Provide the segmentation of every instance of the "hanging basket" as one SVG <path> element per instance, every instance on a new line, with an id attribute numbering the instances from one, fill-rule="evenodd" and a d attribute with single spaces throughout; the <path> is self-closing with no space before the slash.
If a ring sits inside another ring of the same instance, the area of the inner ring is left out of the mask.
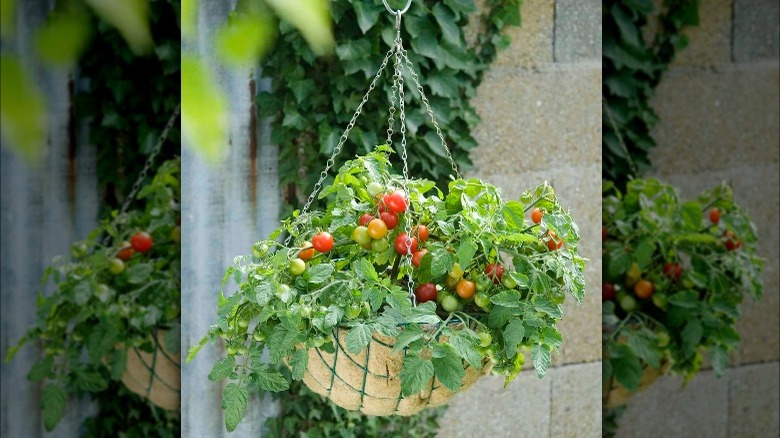
<path id="1" fill-rule="evenodd" d="M 417 413 L 426 408 L 440 406 L 446 403 L 458 392 L 468 389 L 481 377 L 489 373 L 492 365 L 489 360 L 483 361 L 483 368 L 478 370 L 464 363 L 466 370 L 461 387 L 457 392 L 450 391 L 436 378 L 431 379 L 423 392 L 406 397 L 402 395 L 399 375 L 405 355 L 404 351 L 392 351 L 397 339 L 374 332 L 368 346 L 358 354 L 350 353 L 345 349 L 347 329 L 340 328 L 334 332 L 335 353 L 330 353 L 314 348 L 308 350 L 308 368 L 304 375 L 303 381 L 309 389 L 329 399 L 339 406 L 348 410 L 359 411 L 367 415 L 384 416 L 394 415 L 409 416 Z M 439 339 L 446 342 L 448 338 L 444 336 Z"/>
<path id="2" fill-rule="evenodd" d="M 624 405 L 633 395 L 646 389 L 652 385 L 658 378 L 667 373 L 671 366 L 671 362 L 665 359 L 661 364 L 660 368 L 655 368 L 647 366 L 644 368 L 639 387 L 636 391 L 631 391 L 619 383 L 614 377 L 609 379 L 603 386 L 603 406 L 610 408 L 615 408 Z"/>
<path id="3" fill-rule="evenodd" d="M 179 354 L 174 354 L 168 351 L 164 345 L 165 330 L 157 330 L 156 336 L 151 336 L 154 348 L 150 354 L 135 347 L 127 349 L 127 359 L 125 371 L 122 376 L 122 382 L 129 390 L 145 398 L 156 406 L 168 410 L 178 410 L 180 406 L 180 387 L 181 371 Z"/>

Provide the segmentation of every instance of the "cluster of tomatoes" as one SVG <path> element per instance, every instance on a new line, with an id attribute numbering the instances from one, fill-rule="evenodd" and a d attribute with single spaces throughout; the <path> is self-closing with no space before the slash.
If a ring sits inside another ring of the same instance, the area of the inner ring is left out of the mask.
<path id="1" fill-rule="evenodd" d="M 635 292 L 633 296 L 624 291 L 619 289 L 612 283 L 604 282 L 602 289 L 602 301 L 616 300 L 622 309 L 628 312 L 638 310 L 640 302 L 636 299 L 645 300 L 652 299 L 653 304 L 657 307 L 662 309 L 666 308 L 667 299 L 665 295 L 654 294 L 656 285 L 651 281 L 642 277 L 642 272 L 637 263 L 633 263 L 625 276 L 625 284 Z M 683 274 L 683 268 L 679 263 L 667 262 L 662 269 L 663 275 L 674 283 L 679 282 Z M 723 234 L 723 243 L 728 252 L 740 248 L 741 242 L 731 230 L 726 230 Z M 709 220 L 715 227 L 720 223 L 721 213 L 718 208 L 712 208 L 708 213 Z M 602 227 L 602 239 L 606 240 L 608 233 L 606 227 Z"/>

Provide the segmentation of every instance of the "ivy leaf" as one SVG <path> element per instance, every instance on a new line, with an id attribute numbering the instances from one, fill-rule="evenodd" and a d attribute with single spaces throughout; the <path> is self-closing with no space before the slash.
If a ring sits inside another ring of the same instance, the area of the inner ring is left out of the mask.
<path id="1" fill-rule="evenodd" d="M 346 347 L 347 351 L 354 354 L 360 353 L 369 343 L 372 338 L 372 327 L 366 324 L 359 323 L 348 331 L 345 337 Z"/>
<path id="2" fill-rule="evenodd" d="M 432 10 L 434 17 L 442 30 L 444 40 L 454 45 L 458 45 L 461 44 L 461 30 L 457 23 L 457 18 L 451 9 L 442 3 L 437 3 Z"/>
<path id="3" fill-rule="evenodd" d="M 289 363 L 292 370 L 292 378 L 295 380 L 301 380 L 303 377 L 307 368 L 309 355 L 307 349 L 301 348 L 297 349 L 290 359 Z"/>
<path id="4" fill-rule="evenodd" d="M 235 430 L 237 426 L 243 418 L 247 405 L 248 392 L 247 394 L 247 388 L 239 387 L 236 383 L 231 383 L 225 386 L 223 393 L 223 398 L 221 407 L 224 411 L 225 424 L 228 431 L 231 432 Z"/>
<path id="5" fill-rule="evenodd" d="M 532 346 L 531 351 L 532 357 L 537 375 L 539 378 L 543 377 L 546 373 L 548 369 L 551 362 L 551 357 L 550 352 L 545 345 L 537 343 Z"/>
<path id="6" fill-rule="evenodd" d="M 350 39 L 339 44 L 336 48 L 336 54 L 340 60 L 355 60 L 370 56 L 371 48 L 371 42 L 367 39 Z"/>
<path id="7" fill-rule="evenodd" d="M 522 320 L 514 317 L 504 329 L 504 337 L 506 357 L 510 360 L 517 352 L 517 348 L 521 343 L 524 336 L 524 326 Z"/>
<path id="8" fill-rule="evenodd" d="M 288 82 L 288 86 L 295 97 L 296 101 L 300 103 L 304 102 L 311 94 L 316 88 L 313 80 L 309 79 L 303 79 L 299 80 L 292 80 Z"/>
<path id="9" fill-rule="evenodd" d="M 28 380 L 35 382 L 39 381 L 47 377 L 51 372 L 54 364 L 54 360 L 52 356 L 46 356 L 45 358 L 41 359 L 34 364 L 31 368 L 27 376 Z"/>
<path id="10" fill-rule="evenodd" d="M 405 356 L 400 374 L 402 395 L 407 396 L 418 393 L 423 390 L 434 376 L 434 366 L 431 361 L 422 358 L 418 356 Z"/>
<path id="11" fill-rule="evenodd" d="M 451 391 L 458 391 L 462 384 L 462 380 L 465 374 L 465 370 L 460 358 L 453 349 L 452 347 L 446 344 L 437 344 L 432 353 L 432 363 L 435 371 L 435 375 L 442 384 Z"/>
<path id="12" fill-rule="evenodd" d="M 320 284 L 330 279 L 334 271 L 334 266 L 328 263 L 323 263 L 318 265 L 312 266 L 307 270 L 308 274 L 309 282 L 313 284 Z"/>
<path id="13" fill-rule="evenodd" d="M 66 405 L 67 398 L 67 394 L 62 386 L 52 383 L 47 383 L 43 389 L 41 399 L 41 407 L 43 411 L 43 418 L 46 431 L 51 432 L 56 426 L 60 420 Z"/>
<path id="14" fill-rule="evenodd" d="M 364 34 L 375 25 L 378 20 L 381 10 L 371 5 L 364 4 L 363 2 L 356 2 L 352 4 L 356 14 L 358 25 L 362 33 Z"/>
<path id="15" fill-rule="evenodd" d="M 520 307 L 520 302 L 521 296 L 519 291 L 515 290 L 506 290 L 490 297 L 490 301 L 495 305 L 504 307 L 515 308 Z"/>
<path id="16" fill-rule="evenodd" d="M 235 367 L 235 360 L 233 356 L 228 356 L 223 359 L 219 361 L 215 362 L 207 378 L 212 381 L 220 381 L 224 379 L 229 377 L 233 372 Z"/>
<path id="17" fill-rule="evenodd" d="M 253 371 L 252 376 L 253 379 L 260 389 L 272 392 L 279 392 L 289 389 L 289 382 L 282 374 L 265 366 L 257 368 Z M 305 350 L 297 350 L 301 352 Z"/>

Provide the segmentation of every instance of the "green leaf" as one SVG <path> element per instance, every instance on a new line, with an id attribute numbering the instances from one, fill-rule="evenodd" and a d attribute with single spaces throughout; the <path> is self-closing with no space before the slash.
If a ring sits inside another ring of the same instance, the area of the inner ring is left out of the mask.
<path id="1" fill-rule="evenodd" d="M 273 363 L 278 363 L 284 358 L 288 356 L 292 351 L 296 344 L 301 338 L 302 334 L 297 327 L 287 322 L 283 322 L 275 327 L 266 344 L 269 350 L 270 360 Z"/>
<path id="2" fill-rule="evenodd" d="M 641 359 L 654 368 L 659 368 L 660 366 L 661 355 L 657 346 L 658 340 L 653 333 L 646 329 L 635 331 L 627 331 L 625 332 L 627 339 L 626 344 L 633 349 L 634 353 Z"/>
<path id="3" fill-rule="evenodd" d="M 233 356 L 228 356 L 223 359 L 219 361 L 215 362 L 207 378 L 212 381 L 220 381 L 229 377 L 233 373 L 235 366 L 235 360 Z"/>
<path id="4" fill-rule="evenodd" d="M 423 332 L 420 327 L 416 324 L 408 324 L 402 329 L 398 335 L 395 343 L 393 347 L 393 351 L 400 351 L 407 347 L 411 343 L 419 339 L 423 336 Z"/>
<path id="5" fill-rule="evenodd" d="M 52 356 L 46 356 L 45 358 L 41 359 L 34 364 L 31 368 L 27 376 L 28 380 L 35 382 L 39 381 L 47 377 L 51 372 L 54 364 L 54 360 Z"/>
<path id="6" fill-rule="evenodd" d="M 643 371 L 641 365 L 639 358 L 634 354 L 628 346 L 620 344 L 613 344 L 611 347 L 611 355 L 610 360 L 614 376 L 618 382 L 630 391 L 636 391 L 639 387 Z"/>
<path id="7" fill-rule="evenodd" d="M 434 366 L 431 361 L 417 356 L 405 356 L 402 368 L 400 372 L 401 386 L 402 395 L 407 396 L 418 393 L 426 387 L 434 376 Z"/>
<path id="8" fill-rule="evenodd" d="M 699 305 L 699 294 L 695 291 L 689 290 L 685 290 L 672 295 L 668 299 L 669 304 L 680 307 L 685 308 L 697 308 Z"/>
<path id="9" fill-rule="evenodd" d="M 130 267 L 125 271 L 127 276 L 128 282 L 132 284 L 140 284 L 146 281 L 152 272 L 153 271 L 153 267 L 151 263 L 142 263 Z"/>
<path id="10" fill-rule="evenodd" d="M 302 79 L 300 80 L 292 80 L 288 82 L 288 85 L 295 98 L 297 102 L 302 103 L 314 92 L 316 87 L 314 81 L 310 79 Z"/>
<path id="11" fill-rule="evenodd" d="M 54 429 L 62 417 L 66 404 L 67 398 L 67 394 L 62 386 L 53 383 L 49 383 L 44 386 L 41 397 L 41 407 L 43 411 L 43 417 L 45 429 L 50 432 Z"/>
<path id="12" fill-rule="evenodd" d="M 433 278 L 438 277 L 452 270 L 454 263 L 453 256 L 447 251 L 443 249 L 432 252 L 434 253 L 432 255 L 431 266 L 431 274 Z"/>
<path id="13" fill-rule="evenodd" d="M 104 379 L 100 373 L 92 371 L 87 371 L 80 369 L 74 373 L 76 386 L 83 391 L 94 392 L 102 391 L 108 387 L 108 382 Z"/>
<path id="14" fill-rule="evenodd" d="M 532 299 L 533 306 L 536 311 L 544 313 L 554 318 L 562 318 L 562 307 L 556 304 L 550 299 L 546 297 L 538 295 L 534 295 Z"/>
<path id="15" fill-rule="evenodd" d="M 517 231 L 524 229 L 524 221 L 525 213 L 523 209 L 523 205 L 519 202 L 515 201 L 508 201 L 504 207 L 502 213 L 508 227 Z"/>
<path id="16" fill-rule="evenodd" d="M 280 373 L 267 367 L 260 367 L 255 369 L 252 374 L 253 379 L 260 389 L 272 392 L 279 392 L 289 389 L 289 381 Z"/>
<path id="17" fill-rule="evenodd" d="M 703 328 L 700 320 L 695 319 L 688 322 L 681 333 L 683 351 L 686 358 L 694 355 L 695 350 L 702 338 L 703 332 Z"/>
<path id="18" fill-rule="evenodd" d="M 194 346 L 189 349 L 188 354 L 185 360 L 185 364 L 189 363 L 197 354 L 208 341 L 208 336 L 204 336 L 197 345 Z"/>
<path id="19" fill-rule="evenodd" d="M 352 4 L 356 14 L 358 25 L 361 30 L 364 34 L 377 23 L 381 10 L 382 9 L 377 8 L 359 1 Z"/>
<path id="20" fill-rule="evenodd" d="M 277 290 L 277 286 L 269 277 L 264 277 L 259 280 L 259 283 L 255 285 L 254 290 L 254 302 L 261 306 L 266 306 L 274 296 Z"/>
<path id="21" fill-rule="evenodd" d="M 322 263 L 322 264 L 311 266 L 307 271 L 310 283 L 315 284 L 320 284 L 330 279 L 334 271 L 333 265 L 326 263 Z"/>
<path id="22" fill-rule="evenodd" d="M 702 207 L 700 203 L 693 201 L 684 203 L 681 207 L 681 214 L 685 227 L 690 230 L 696 230 L 700 227 L 702 220 Z"/>
<path id="23" fill-rule="evenodd" d="M 434 348 L 432 354 L 432 362 L 435 372 L 435 376 L 447 388 L 452 391 L 458 391 L 462 385 L 462 380 L 465 374 L 465 370 L 460 358 L 450 345 L 444 344 L 437 344 Z"/>
<path id="24" fill-rule="evenodd" d="M 369 39 L 350 39 L 340 44 L 336 48 L 336 53 L 339 59 L 344 60 L 355 60 L 370 56 L 371 46 Z"/>
<path id="25" fill-rule="evenodd" d="M 360 353 L 370 342 L 372 338 L 372 328 L 368 325 L 359 323 L 348 331 L 345 337 L 346 347 L 347 351 L 354 354 Z"/>
<path id="26" fill-rule="evenodd" d="M 379 280 L 378 276 L 373 264 L 366 258 L 360 258 L 353 262 L 353 268 L 356 275 L 361 279 L 367 282 L 372 282 L 370 281 L 378 282 Z"/>
<path id="27" fill-rule="evenodd" d="M 226 427 L 229 432 L 234 431 L 242 419 L 246 410 L 248 394 L 246 388 L 240 387 L 234 383 L 230 383 L 224 387 L 222 404 L 221 406 L 224 411 L 224 415 Z"/>
<path id="28" fill-rule="evenodd" d="M 115 350 L 110 359 L 108 364 L 111 372 L 111 379 L 117 381 L 121 379 L 124 373 L 126 368 L 127 358 L 127 350 L 123 349 Z"/>
<path id="29" fill-rule="evenodd" d="M 442 3 L 437 3 L 432 10 L 434 17 L 442 30 L 444 40 L 454 45 L 459 45 L 462 43 L 461 38 L 461 30 L 457 23 L 457 18 L 451 9 Z"/>
<path id="30" fill-rule="evenodd" d="M 297 349 L 290 359 L 289 364 L 291 368 L 292 372 L 292 378 L 295 380 L 300 380 L 302 379 L 307 368 L 309 355 L 307 350 L 303 348 Z"/>
<path id="31" fill-rule="evenodd" d="M 482 355 L 476 348 L 479 342 L 479 339 L 473 331 L 460 330 L 454 332 L 448 341 L 458 355 L 469 363 L 473 367 L 477 369 L 481 369 Z"/>
<path id="32" fill-rule="evenodd" d="M 652 262 L 653 255 L 655 251 L 655 246 L 652 241 L 645 239 L 640 241 L 636 248 L 634 252 L 634 258 L 639 268 L 643 270 L 650 266 Z"/>
<path id="33" fill-rule="evenodd" d="M 717 376 L 722 376 L 725 372 L 728 367 L 729 363 L 729 357 L 728 353 L 726 349 L 720 346 L 716 346 L 711 349 L 711 363 L 714 370 Z"/>
<path id="34" fill-rule="evenodd" d="M 509 359 L 513 358 L 517 352 L 517 347 L 521 344 L 524 337 L 524 326 L 522 320 L 518 318 L 513 318 L 505 328 L 504 331 L 504 337 L 506 357 Z"/>
<path id="35" fill-rule="evenodd" d="M 537 343 L 531 347 L 531 353 L 534 364 L 535 369 L 538 377 L 543 377 L 546 373 L 548 369 L 551 362 L 551 357 L 550 352 L 545 345 Z"/>
<path id="36" fill-rule="evenodd" d="M 514 308 L 520 307 L 521 303 L 520 304 L 521 295 L 519 291 L 515 290 L 505 290 L 490 297 L 490 301 L 495 305 L 498 306 Z"/>
<path id="37" fill-rule="evenodd" d="M 458 262 L 462 267 L 468 266 L 471 260 L 477 252 L 478 248 L 472 239 L 468 236 L 464 236 L 461 241 L 461 243 L 457 250 L 456 255 Z"/>
<path id="38" fill-rule="evenodd" d="M 88 302 L 91 297 L 93 293 L 93 289 L 91 283 L 87 280 L 83 280 L 76 285 L 73 289 L 73 295 L 75 303 L 80 306 L 84 306 Z"/>

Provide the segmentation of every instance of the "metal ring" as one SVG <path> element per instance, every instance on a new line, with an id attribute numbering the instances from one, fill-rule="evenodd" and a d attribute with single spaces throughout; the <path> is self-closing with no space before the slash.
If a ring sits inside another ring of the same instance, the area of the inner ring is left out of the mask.
<path id="1" fill-rule="evenodd" d="M 388 12 L 392 13 L 391 14 L 399 16 L 407 12 L 412 2 L 412 0 L 407 0 L 407 3 L 403 9 L 401 10 L 394 11 L 389 5 L 386 0 L 382 0 L 382 1 Z"/>

